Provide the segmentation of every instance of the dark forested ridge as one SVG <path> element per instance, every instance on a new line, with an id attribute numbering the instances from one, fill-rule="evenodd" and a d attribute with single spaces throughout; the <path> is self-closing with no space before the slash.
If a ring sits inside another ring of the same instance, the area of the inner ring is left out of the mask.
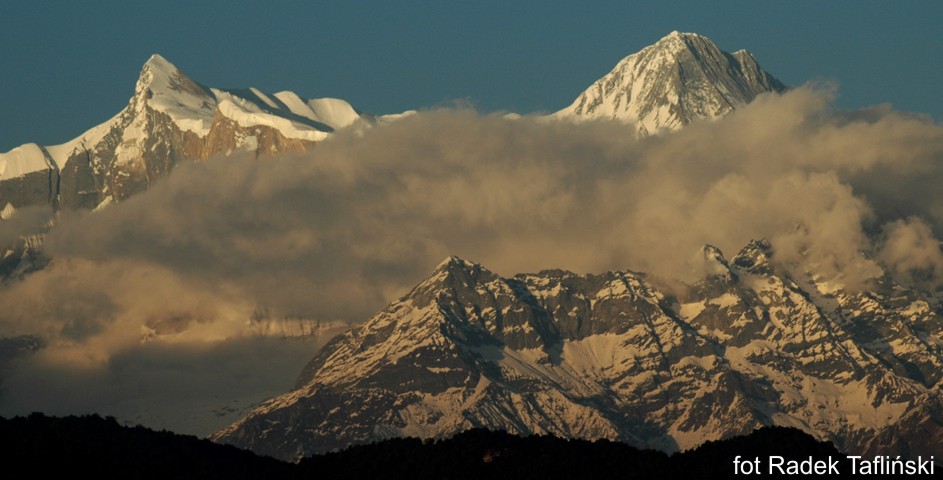
<path id="1" fill-rule="evenodd" d="M 198 438 L 144 428 L 123 426 L 113 419 L 94 416 L 56 418 L 35 414 L 28 416 L 0 420 L 0 457 L 5 470 L 26 471 L 34 475 L 87 473 L 106 478 L 266 478 L 361 478 L 472 479 L 477 478 L 552 479 L 610 478 L 614 479 L 679 478 L 750 478 L 746 475 L 734 475 L 733 458 L 761 458 L 765 466 L 761 476 L 770 476 L 765 465 L 771 454 L 797 460 L 834 458 L 842 460 L 841 473 L 850 474 L 849 465 L 831 443 L 818 442 L 799 430 L 779 427 L 764 428 L 746 436 L 705 444 L 695 450 L 670 456 L 658 451 L 640 450 L 617 442 L 569 440 L 546 436 L 519 437 L 502 432 L 471 430 L 449 439 L 432 442 L 415 439 L 394 439 L 304 459 L 298 464 L 290 464 Z"/>
<path id="2" fill-rule="evenodd" d="M 154 431 L 140 426 L 132 427 L 122 426 L 114 419 L 94 415 L 78 417 L 73 416 L 58 418 L 35 413 L 27 417 L 0 420 L 0 457 L 5 470 L 30 472 L 32 478 L 53 475 L 48 478 L 85 473 L 107 478 L 147 479 L 199 478 L 216 479 L 288 478 L 296 469 L 291 465 L 230 446 L 219 445 L 193 436 L 180 435 L 165 431 Z"/>

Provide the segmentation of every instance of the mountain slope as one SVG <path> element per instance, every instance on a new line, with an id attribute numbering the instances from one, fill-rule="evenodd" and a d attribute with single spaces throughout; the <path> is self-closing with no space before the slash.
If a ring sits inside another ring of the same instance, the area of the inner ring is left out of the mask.
<path id="1" fill-rule="evenodd" d="M 56 208 L 93 208 L 126 198 L 147 188 L 171 171 L 178 162 L 201 161 L 216 155 L 248 154 L 258 156 L 289 152 L 300 152 L 329 137 L 334 131 L 361 123 L 376 122 L 375 118 L 359 113 L 343 100 L 326 98 L 305 100 L 292 92 L 267 94 L 256 89 L 228 90 L 207 87 L 193 81 L 163 57 L 154 54 L 143 66 L 128 106 L 108 121 L 61 145 L 46 147 L 28 143 L 0 155 L 0 206 L 11 205 L 15 207 L 49 204 Z"/>
<path id="2" fill-rule="evenodd" d="M 682 33 L 675 31 L 654 44 L 620 61 L 611 72 L 595 82 L 570 105 L 554 114 L 558 118 L 581 119 L 616 119 L 634 123 L 641 134 L 652 134 L 662 130 L 674 130 L 694 121 L 721 117 L 741 105 L 748 103 L 761 93 L 783 91 L 785 87 L 782 83 L 761 69 L 752 54 L 745 50 L 729 53 L 722 51 L 706 37 L 692 33 Z"/>
<path id="3" fill-rule="evenodd" d="M 450 257 L 429 278 L 364 324 L 334 339 L 303 369 L 294 391 L 267 401 L 241 421 L 216 434 L 213 439 L 281 458 L 294 459 L 315 453 L 397 436 L 444 437 L 475 427 L 587 439 L 606 438 L 667 451 L 686 450 L 704 442 L 746 433 L 764 425 L 793 426 L 834 442 L 840 449 L 856 452 L 878 434 L 893 435 L 892 425 L 917 406 L 937 401 L 943 320 L 923 297 L 886 279 L 874 293 L 853 293 L 840 290 L 824 295 L 811 279 L 794 279 L 774 265 L 768 243 L 753 242 L 729 262 L 714 247 L 704 247 L 705 261 L 712 262 L 714 273 L 681 298 L 665 294 L 636 272 L 616 272 L 584 276 L 555 270 L 503 279 L 479 265 Z"/>

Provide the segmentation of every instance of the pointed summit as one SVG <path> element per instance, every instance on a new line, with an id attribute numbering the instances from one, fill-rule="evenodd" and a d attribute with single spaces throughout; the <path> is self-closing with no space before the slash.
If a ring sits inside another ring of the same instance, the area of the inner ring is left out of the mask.
<path id="1" fill-rule="evenodd" d="M 708 38 L 696 33 L 682 32 L 675 30 L 658 41 L 652 46 L 669 46 L 691 48 L 698 43 L 714 45 Z"/>
<path id="2" fill-rule="evenodd" d="M 465 260 L 457 256 L 451 255 L 438 264 L 430 276 L 421 282 L 406 297 L 412 297 L 417 304 L 425 305 L 433 301 L 443 291 L 451 292 L 467 290 L 477 285 L 493 281 L 498 278 L 496 274 L 476 263 Z"/>
<path id="3" fill-rule="evenodd" d="M 182 130 L 204 135 L 208 133 L 216 108 L 217 100 L 213 92 L 189 78 L 172 63 L 162 56 L 154 53 L 143 66 L 130 103 L 133 110 L 141 110 L 145 103 L 156 111 L 167 114 Z"/>
<path id="4" fill-rule="evenodd" d="M 148 88 L 155 94 L 169 94 L 176 91 L 178 95 L 187 94 L 198 97 L 212 97 L 212 93 L 208 89 L 197 83 L 181 72 L 179 68 L 162 56 L 155 53 L 143 65 L 135 90 L 137 94 Z"/>
<path id="5" fill-rule="evenodd" d="M 568 107 L 553 115 L 559 118 L 594 119 L 616 119 L 634 123 L 640 134 L 647 135 L 663 130 L 673 130 L 697 120 L 718 118 L 751 101 L 760 93 L 783 91 L 786 86 L 760 68 L 752 54 L 743 49 L 733 54 L 722 51 L 708 38 L 698 34 L 674 31 L 654 44 L 620 61 L 610 73 L 598 80 L 585 91 Z"/>
<path id="6" fill-rule="evenodd" d="M 462 271 L 467 272 L 482 269 L 481 265 L 473 262 L 468 261 L 457 256 L 451 255 L 442 261 L 435 267 L 434 272 Z"/>
<path id="7" fill-rule="evenodd" d="M 772 247 L 767 239 L 763 238 L 758 240 L 753 240 L 746 246 L 734 257 L 733 262 L 738 268 L 754 273 L 771 274 L 773 270 L 769 260 L 773 255 Z"/>
<path id="8" fill-rule="evenodd" d="M 355 125 L 368 127 L 397 117 L 363 115 L 344 100 L 329 98 L 304 98 L 290 91 L 269 94 L 255 88 L 225 90 L 204 86 L 190 78 L 164 56 L 154 53 L 140 67 L 133 94 L 124 108 L 110 119 L 63 144 L 44 146 L 28 144 L 0 153 L 0 208 L 8 203 L 16 208 L 48 204 L 53 198 L 64 209 L 80 208 L 92 210 L 146 190 L 181 163 L 205 160 L 214 156 L 249 155 L 266 157 L 282 153 L 300 153 L 327 139 L 337 130 Z"/>
<path id="9" fill-rule="evenodd" d="M 724 268 L 724 272 L 729 269 L 729 265 L 722 252 L 718 247 L 706 243 L 701 250 L 701 254 L 705 262 L 717 265 Z"/>
<path id="10" fill-rule="evenodd" d="M 142 67 L 135 90 L 136 94 L 141 92 L 146 89 L 155 89 L 159 90 L 165 87 L 169 87 L 172 80 L 176 77 L 181 77 L 186 78 L 179 70 L 176 66 L 160 55 L 155 53 L 146 61 Z"/>
<path id="11" fill-rule="evenodd" d="M 156 69 L 164 71 L 176 71 L 178 68 L 164 57 L 157 53 L 153 53 L 146 62 L 144 66 L 145 68 L 149 68 Z"/>

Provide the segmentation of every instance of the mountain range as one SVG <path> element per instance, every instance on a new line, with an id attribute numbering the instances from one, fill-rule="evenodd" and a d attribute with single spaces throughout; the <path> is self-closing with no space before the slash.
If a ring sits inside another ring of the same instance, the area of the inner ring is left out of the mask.
<path id="1" fill-rule="evenodd" d="M 128 105 L 112 118 L 64 144 L 53 146 L 26 144 L 0 155 L 0 205 L 17 207 L 50 204 L 55 208 L 95 209 L 144 191 L 154 182 L 167 175 L 178 163 L 201 161 L 212 157 L 245 154 L 257 157 L 304 151 L 330 137 L 336 129 L 375 124 L 394 117 L 377 117 L 361 113 L 344 100 L 330 98 L 304 99 L 289 91 L 267 94 L 255 88 L 226 90 L 204 86 L 192 80 L 166 59 L 155 53 L 143 66 Z"/>
<path id="2" fill-rule="evenodd" d="M 215 434 L 212 439 L 287 460 L 396 437 L 447 438 L 473 427 L 585 439 L 603 438 L 670 452 L 690 449 L 707 441 L 746 434 L 761 426 L 796 427 L 853 454 L 931 455 L 942 447 L 943 308 L 936 294 L 899 281 L 886 271 L 866 291 L 829 283 L 814 271 L 797 271 L 779 262 L 770 243 L 758 238 L 730 258 L 708 244 L 701 252 L 708 276 L 691 286 L 667 286 L 656 280 L 659 272 L 615 271 L 584 275 L 555 269 L 505 278 L 478 264 L 456 257 L 446 258 L 427 279 L 361 325 L 333 338 L 302 370 L 293 390 L 264 402 L 239 421 Z M 309 151 L 341 129 L 373 127 L 407 115 L 373 116 L 337 99 L 303 99 L 294 93 L 212 88 L 195 82 L 157 54 L 145 63 L 128 106 L 113 118 L 60 146 L 28 144 L 0 155 L 0 216 L 4 221 L 26 206 L 49 205 L 56 209 L 99 209 L 144 191 L 183 163 L 235 155 L 264 156 Z M 624 59 L 565 108 L 546 117 L 551 121 L 625 121 L 627 135 L 659 136 L 693 123 L 716 120 L 763 94 L 785 91 L 786 86 L 761 69 L 749 51 L 723 52 L 703 35 L 673 32 L 656 43 Z M 31 268 L 43 268 L 35 253 L 42 238 L 30 237 L 0 258 L 0 271 L 24 272 L 22 260 L 29 257 Z"/>
<path id="3" fill-rule="evenodd" d="M 794 427 L 835 443 L 840 450 L 870 454 L 939 452 L 939 412 L 943 323 L 938 300 L 883 276 L 874 291 L 855 292 L 817 281 L 814 275 L 796 277 L 778 265 L 768 242 L 754 240 L 729 261 L 715 247 L 705 246 L 702 253 L 712 274 L 680 295 L 655 285 L 646 275 L 628 270 L 587 276 L 556 270 L 503 278 L 480 265 L 454 257 L 444 260 L 429 278 L 362 325 L 330 341 L 301 372 L 295 390 L 264 403 L 239 422 L 216 434 L 213 439 L 288 460 L 389 437 L 443 438 L 474 427 L 588 439 L 604 438 L 667 451 L 687 450 L 707 441 L 745 434 L 767 424 Z M 927 432 L 934 442 L 910 437 L 913 431 Z M 914 429 L 899 429 L 901 422 L 912 424 Z"/>
<path id="4" fill-rule="evenodd" d="M 65 208 L 95 209 L 125 199 L 148 188 L 182 162 L 202 161 L 212 157 L 245 154 L 264 157 L 283 153 L 302 152 L 329 138 L 337 129 L 362 127 L 394 120 L 414 112 L 380 116 L 362 113 L 343 100 L 330 98 L 304 99 L 292 92 L 265 93 L 256 88 L 238 89 L 211 88 L 195 82 L 165 58 L 155 54 L 143 65 L 128 106 L 107 121 L 60 145 L 42 146 L 31 142 L 0 155 L 0 209 L 42 205 Z M 720 50 L 708 38 L 692 33 L 673 32 L 652 45 L 620 61 L 612 72 L 597 80 L 568 107 L 548 117 L 567 120 L 612 119 L 631 123 L 642 136 L 679 128 L 692 122 L 719 118 L 764 92 L 783 92 L 783 84 L 761 69 L 752 55 L 744 49 L 731 54 Z"/>

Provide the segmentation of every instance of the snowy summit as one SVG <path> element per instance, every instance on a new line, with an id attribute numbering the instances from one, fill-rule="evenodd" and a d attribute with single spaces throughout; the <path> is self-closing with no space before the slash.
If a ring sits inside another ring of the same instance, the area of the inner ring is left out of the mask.
<path id="1" fill-rule="evenodd" d="M 760 93 L 784 91 L 785 87 L 781 82 L 762 70 L 753 55 L 744 49 L 730 54 L 721 50 L 708 38 L 694 33 L 683 33 L 675 31 L 654 44 L 621 60 L 612 71 L 595 82 L 569 106 L 552 115 L 557 118 L 572 119 L 615 119 L 634 123 L 641 135 L 654 134 L 661 130 L 674 130 L 697 120 L 718 118 L 751 101 Z"/>
<path id="2" fill-rule="evenodd" d="M 360 113 L 344 100 L 330 98 L 304 99 L 290 91 L 269 94 L 256 89 L 221 89 L 204 86 L 191 79 L 164 57 L 154 53 L 143 66 L 128 105 L 111 119 L 60 145 L 46 147 L 31 143 L 0 154 L 0 205 L 9 204 L 16 208 L 34 205 L 52 204 L 55 208 L 96 208 L 148 189 L 152 182 L 166 175 L 180 162 L 199 161 L 218 155 L 246 154 L 260 156 L 302 151 L 330 137 L 335 131 L 360 124 L 367 125 L 383 119 Z"/>

